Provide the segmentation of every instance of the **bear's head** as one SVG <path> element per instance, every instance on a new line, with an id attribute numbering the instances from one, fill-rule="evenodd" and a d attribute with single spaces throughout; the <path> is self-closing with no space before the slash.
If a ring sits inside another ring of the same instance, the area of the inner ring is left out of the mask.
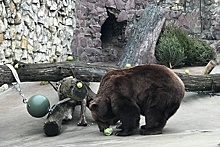
<path id="1" fill-rule="evenodd" d="M 108 99 L 104 99 L 101 97 L 97 97 L 92 101 L 91 102 L 89 107 L 93 118 L 96 122 L 99 128 L 100 132 L 105 132 L 103 131 L 107 128 L 109 128 L 109 126 L 114 124 L 118 121 L 115 116 L 113 112 L 112 111 L 111 105 L 109 100 Z"/>

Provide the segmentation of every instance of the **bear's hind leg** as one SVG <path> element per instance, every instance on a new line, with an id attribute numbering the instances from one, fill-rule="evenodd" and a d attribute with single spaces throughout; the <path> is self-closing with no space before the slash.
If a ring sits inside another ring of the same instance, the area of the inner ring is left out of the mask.
<path id="1" fill-rule="evenodd" d="M 162 130 L 166 124 L 167 120 L 163 111 L 160 110 L 155 107 L 148 109 L 147 114 L 146 112 L 145 119 L 146 125 L 141 126 L 140 134 L 143 135 L 151 135 L 162 134 Z"/>

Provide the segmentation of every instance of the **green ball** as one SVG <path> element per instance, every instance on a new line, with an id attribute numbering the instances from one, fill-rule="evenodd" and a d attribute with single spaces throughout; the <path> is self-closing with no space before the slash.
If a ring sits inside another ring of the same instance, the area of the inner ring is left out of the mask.
<path id="1" fill-rule="evenodd" d="M 73 57 L 72 56 L 68 56 L 67 59 L 67 61 L 72 61 L 73 59 Z"/>
<path id="2" fill-rule="evenodd" d="M 185 71 L 185 74 L 189 74 L 190 72 L 187 68 Z"/>
<path id="3" fill-rule="evenodd" d="M 45 116 L 48 112 L 50 108 L 50 103 L 49 101 L 45 96 L 37 94 L 38 95 L 34 95 L 28 100 L 27 105 L 27 110 L 30 115 L 34 117 L 39 118 Z"/>
<path id="4" fill-rule="evenodd" d="M 127 68 L 131 68 L 131 64 L 126 64 L 125 67 Z"/>
<path id="5" fill-rule="evenodd" d="M 113 129 L 112 128 L 108 128 L 104 130 L 104 135 L 108 136 L 112 135 L 113 131 Z"/>
<path id="6" fill-rule="evenodd" d="M 78 82 L 77 85 L 78 88 L 82 88 L 83 86 L 84 85 L 80 82 Z"/>

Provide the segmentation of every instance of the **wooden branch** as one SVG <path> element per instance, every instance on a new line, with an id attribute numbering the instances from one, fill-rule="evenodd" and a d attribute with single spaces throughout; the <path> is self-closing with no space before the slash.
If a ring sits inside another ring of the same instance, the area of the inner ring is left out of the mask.
<path id="1" fill-rule="evenodd" d="M 205 67 L 203 71 L 204 76 L 205 75 L 210 73 L 214 68 L 217 64 L 217 61 L 215 60 L 210 60 L 206 66 Z"/>
<path id="2" fill-rule="evenodd" d="M 100 82 L 100 81 L 102 77 L 107 71 L 120 68 L 120 67 L 105 63 L 95 63 L 91 64 L 79 62 L 75 62 L 71 61 L 71 62 L 46 63 L 44 64 L 29 64 L 19 63 L 19 67 L 17 70 L 19 76 L 21 81 L 23 82 L 32 81 L 57 81 L 61 80 L 66 77 L 71 76 L 73 75 L 72 71 L 74 71 L 74 75 L 75 75 L 77 79 L 87 82 Z M 220 92 L 220 74 L 197 75 L 192 75 L 177 73 L 177 74 L 183 81 L 185 85 L 187 91 L 194 91 L 198 92 L 199 91 Z M 2 85 L 6 83 L 10 84 L 15 81 L 12 74 L 10 70 L 7 66 L 3 65 L 0 65 L 0 85 Z"/>

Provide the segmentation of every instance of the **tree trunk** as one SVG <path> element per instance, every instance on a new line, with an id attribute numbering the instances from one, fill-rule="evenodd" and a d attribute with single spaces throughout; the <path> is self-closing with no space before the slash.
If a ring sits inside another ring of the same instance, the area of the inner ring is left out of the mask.
<path id="1" fill-rule="evenodd" d="M 36 64 L 27 64 L 19 63 L 19 67 L 17 70 L 19 76 L 21 81 L 23 82 L 32 81 L 57 81 L 61 80 L 66 77 L 70 76 L 74 76 L 78 79 L 87 82 L 100 82 L 100 81 L 102 77 L 107 71 L 120 68 L 120 67 L 108 64 L 102 63 L 94 63 L 88 64 L 80 62 L 60 62 L 56 63 Z M 177 74 L 183 81 L 185 85 L 186 90 L 189 91 L 194 91 L 198 92 L 199 91 L 220 92 L 220 74 L 197 75 L 192 75 L 177 73 Z M 12 74 L 12 73 L 8 67 L 4 65 L 0 65 L 0 85 L 3 85 L 5 83 L 12 84 L 10 83 L 15 82 L 15 80 Z"/>
<path id="2" fill-rule="evenodd" d="M 139 20 L 134 26 L 129 37 L 123 53 L 120 59 L 119 60 L 118 65 L 121 67 L 125 67 L 126 64 L 130 64 L 133 66 L 141 64 L 152 63 L 156 63 L 156 59 L 154 54 L 157 41 L 159 37 L 161 31 L 164 25 L 165 21 L 164 13 L 162 12 L 161 11 L 159 7 L 150 5 L 146 7 Z"/>

